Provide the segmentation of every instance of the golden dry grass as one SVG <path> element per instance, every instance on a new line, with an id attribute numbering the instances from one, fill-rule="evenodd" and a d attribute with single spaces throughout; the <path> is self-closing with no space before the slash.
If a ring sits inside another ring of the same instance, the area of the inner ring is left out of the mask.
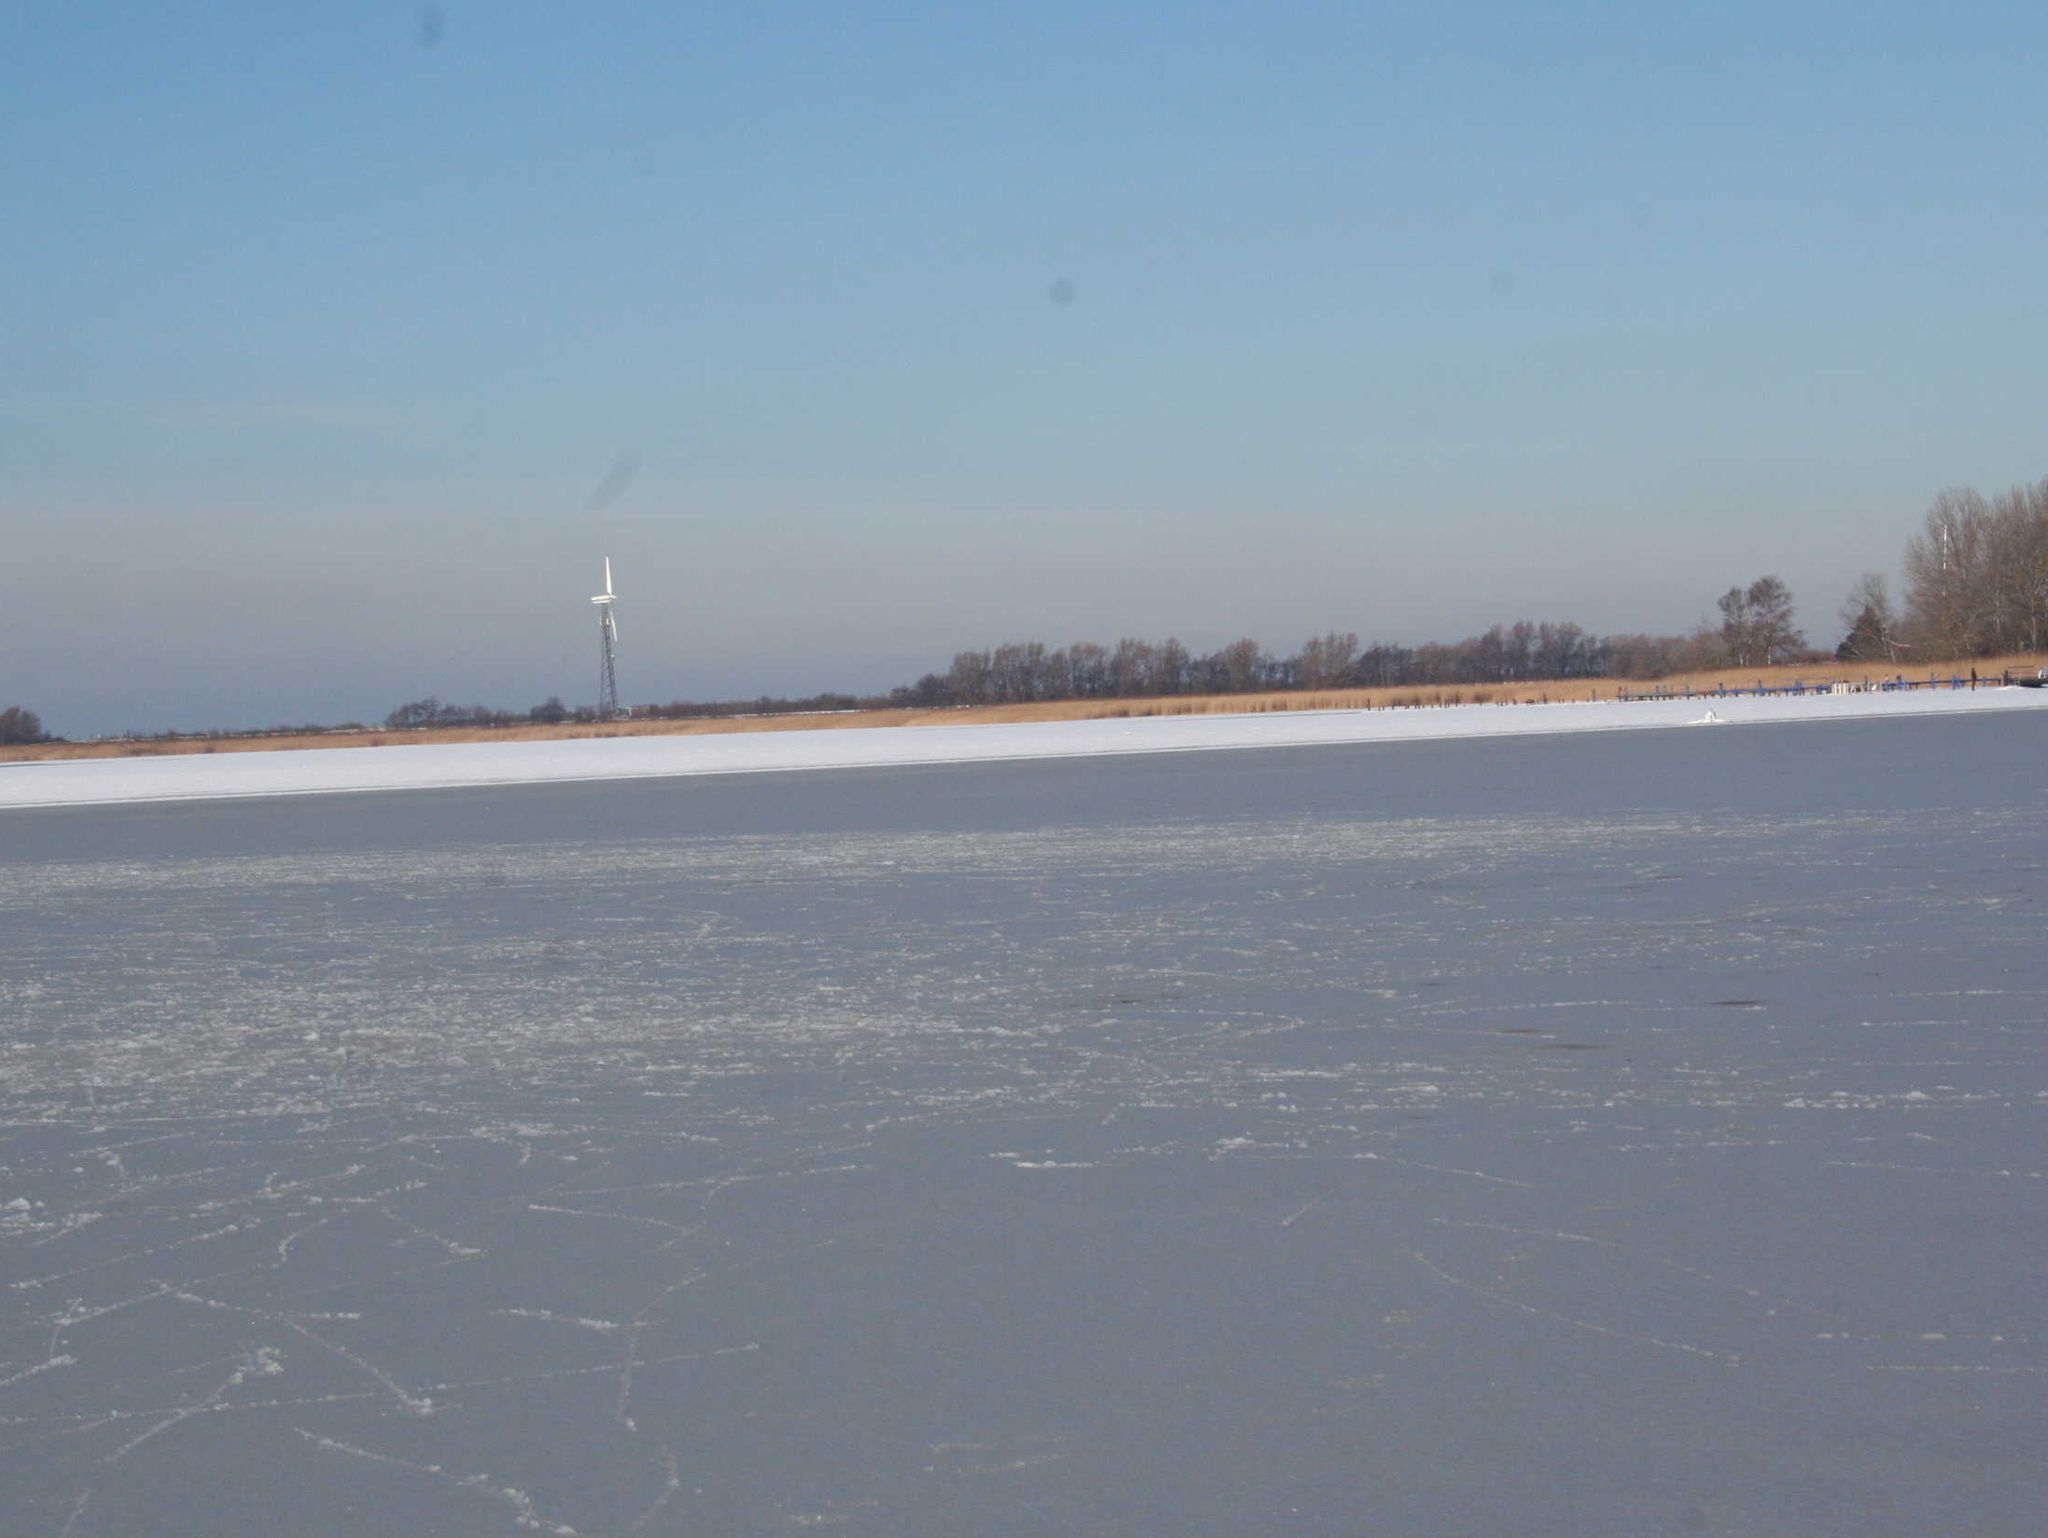
<path id="1" fill-rule="evenodd" d="M 1908 678 L 1967 676 L 1971 668 L 1994 682 L 2005 668 L 2032 672 L 2039 658 L 2015 656 L 1885 668 L 1829 663 L 1688 673 L 1650 682 L 1607 679 L 1487 685 L 1430 685 L 1112 700 L 1082 700 L 940 709 L 901 709 L 677 721 L 641 720 L 600 724 L 518 725 L 501 728 L 366 729 L 358 732 L 165 740 L 115 740 L 0 747 L 0 762 L 85 759 L 275 750 L 826 729 L 1010 723 L 1214 714 L 1574 701 L 1615 698 L 1618 693 L 1709 693 L 1718 687 L 1877 682 L 1902 673 Z"/>

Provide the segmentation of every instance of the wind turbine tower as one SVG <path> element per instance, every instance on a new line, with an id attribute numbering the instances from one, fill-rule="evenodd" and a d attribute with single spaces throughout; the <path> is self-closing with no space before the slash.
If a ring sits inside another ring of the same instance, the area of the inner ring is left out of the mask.
<path id="1" fill-rule="evenodd" d="M 615 598 L 609 558 L 604 559 L 605 584 L 603 593 L 592 597 L 591 602 L 598 607 L 600 616 L 601 662 L 600 695 L 598 711 L 600 719 L 611 720 L 620 715 L 615 672 L 616 635 Z"/>

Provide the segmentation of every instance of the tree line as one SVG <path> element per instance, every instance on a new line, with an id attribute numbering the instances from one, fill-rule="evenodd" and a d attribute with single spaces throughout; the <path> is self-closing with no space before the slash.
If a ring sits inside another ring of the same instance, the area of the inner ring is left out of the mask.
<path id="1" fill-rule="evenodd" d="M 1652 679 L 1686 671 L 1796 660 L 1808 655 L 1803 635 L 1792 623 L 1791 592 L 1779 578 L 1766 576 L 1719 599 L 1723 624 L 1682 635 L 1596 634 L 1571 621 L 1521 621 L 1493 626 L 1479 635 L 1448 643 L 1362 645 L 1355 631 L 1330 631 L 1310 638 L 1292 655 L 1276 655 L 1249 636 L 1199 656 L 1174 637 L 1159 643 L 1126 637 L 1111 647 L 1089 641 L 1055 649 L 1038 642 L 1015 642 L 957 653 L 948 669 L 891 691 L 889 701 L 899 706 L 932 707 L 1074 699 L 1225 694 L 1366 687 L 1496 684 L 1544 680 Z"/>
<path id="2" fill-rule="evenodd" d="M 437 728 L 502 728 L 520 725 L 592 724 L 602 719 L 594 706 L 569 707 L 558 696 L 523 711 L 478 705 L 455 705 L 429 696 L 397 707 L 384 718 L 384 727 L 394 730 Z M 761 697 L 751 700 L 697 702 L 678 700 L 663 704 L 635 705 L 629 713 L 634 719 L 713 719 L 752 715 L 824 713 L 880 708 L 888 704 L 886 697 L 825 693 L 803 698 Z"/>
<path id="3" fill-rule="evenodd" d="M 1989 498 L 1966 486 L 1940 493 L 1907 544 L 1903 559 L 1903 601 L 1895 606 L 1887 579 L 1875 572 L 1860 577 L 1841 615 L 1848 632 L 1838 654 L 1848 659 L 1893 661 L 1961 659 L 2048 650 L 2048 477 L 2030 486 L 2017 486 Z"/>
<path id="4" fill-rule="evenodd" d="M 1241 638 L 1213 652 L 1196 655 L 1175 637 L 1158 642 L 1126 637 L 1112 646 L 1085 642 L 1055 649 L 1038 642 L 1015 642 L 957 653 L 948 669 L 891 691 L 890 703 L 914 708 L 1073 699 L 1228 694 L 1383 686 L 1463 684 L 1653 676 L 1719 664 L 1724 653 L 1717 637 L 1705 632 L 1693 636 L 1595 635 L 1574 622 L 1516 621 L 1460 641 L 1412 646 L 1380 642 L 1362 646 L 1356 632 L 1334 630 L 1312 637 L 1291 655 L 1276 654 L 1251 637 Z"/>
<path id="5" fill-rule="evenodd" d="M 1571 621 L 1515 621 L 1455 642 L 1362 645 L 1356 632 L 1331 630 L 1310 638 L 1291 654 L 1274 653 L 1249 636 L 1199 655 L 1175 637 L 1057 646 L 1028 640 L 958 652 L 947 669 L 890 691 L 892 705 L 922 707 L 1185 694 L 1222 694 L 1385 686 L 1504 684 L 1529 681 L 1652 680 L 1681 673 L 1827 660 L 1870 663 L 1950 660 L 2048 649 L 2048 479 L 1988 499 L 1967 487 L 1942 493 L 1906 547 L 1904 600 L 1896 605 L 1883 575 L 1860 577 L 1841 613 L 1842 640 L 1830 650 L 1812 648 L 1796 621 L 1794 594 L 1775 574 L 1731 587 L 1715 601 L 1720 623 L 1704 622 L 1684 635 L 1596 634 Z"/>

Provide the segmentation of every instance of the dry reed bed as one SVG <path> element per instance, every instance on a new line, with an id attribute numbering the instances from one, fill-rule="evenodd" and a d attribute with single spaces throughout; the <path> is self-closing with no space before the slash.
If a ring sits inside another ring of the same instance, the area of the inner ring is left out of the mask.
<path id="1" fill-rule="evenodd" d="M 525 741 L 827 729 L 1014 723 L 1297 711 L 1443 707 L 1452 705 L 1536 703 L 1613 699 L 1621 692 L 1707 693 L 1725 687 L 1879 683 L 1902 673 L 1908 678 L 1967 676 L 1973 666 L 1981 677 L 1995 681 L 2005 669 L 2033 671 L 2038 658 L 2015 656 L 1881 668 L 1828 663 L 1690 673 L 1653 681 L 1616 680 L 1538 681 L 1492 685 L 1427 685 L 1109 700 L 1077 700 L 938 709 L 900 709 L 673 721 L 643 720 L 600 724 L 518 725 L 501 728 L 439 728 L 157 740 L 116 740 L 0 747 L 0 763 L 320 748 Z"/>

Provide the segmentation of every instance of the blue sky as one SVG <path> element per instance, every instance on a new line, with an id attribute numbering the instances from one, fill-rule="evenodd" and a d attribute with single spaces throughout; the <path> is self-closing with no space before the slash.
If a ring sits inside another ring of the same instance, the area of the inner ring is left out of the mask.
<path id="1" fill-rule="evenodd" d="M 595 697 L 593 592 L 602 554 L 619 566 L 622 693 L 636 700 L 887 687 L 989 641 L 1177 634 L 1201 650 L 1248 632 L 1283 650 L 1330 626 L 1384 639 L 1448 638 L 1516 617 L 1573 618 L 1596 629 L 1686 629 L 1734 582 L 1784 575 L 1816 640 L 1859 571 L 1888 567 L 1933 494 L 1958 481 L 1993 489 L 2048 473 L 2039 359 L 2048 351 L 2048 8 L 2037 5 L 1187 5 L 571 7 L 567 6 L 28 6 L 0 10 L 0 688 L 67 732 L 375 716 L 420 694 L 515 705 Z"/>

